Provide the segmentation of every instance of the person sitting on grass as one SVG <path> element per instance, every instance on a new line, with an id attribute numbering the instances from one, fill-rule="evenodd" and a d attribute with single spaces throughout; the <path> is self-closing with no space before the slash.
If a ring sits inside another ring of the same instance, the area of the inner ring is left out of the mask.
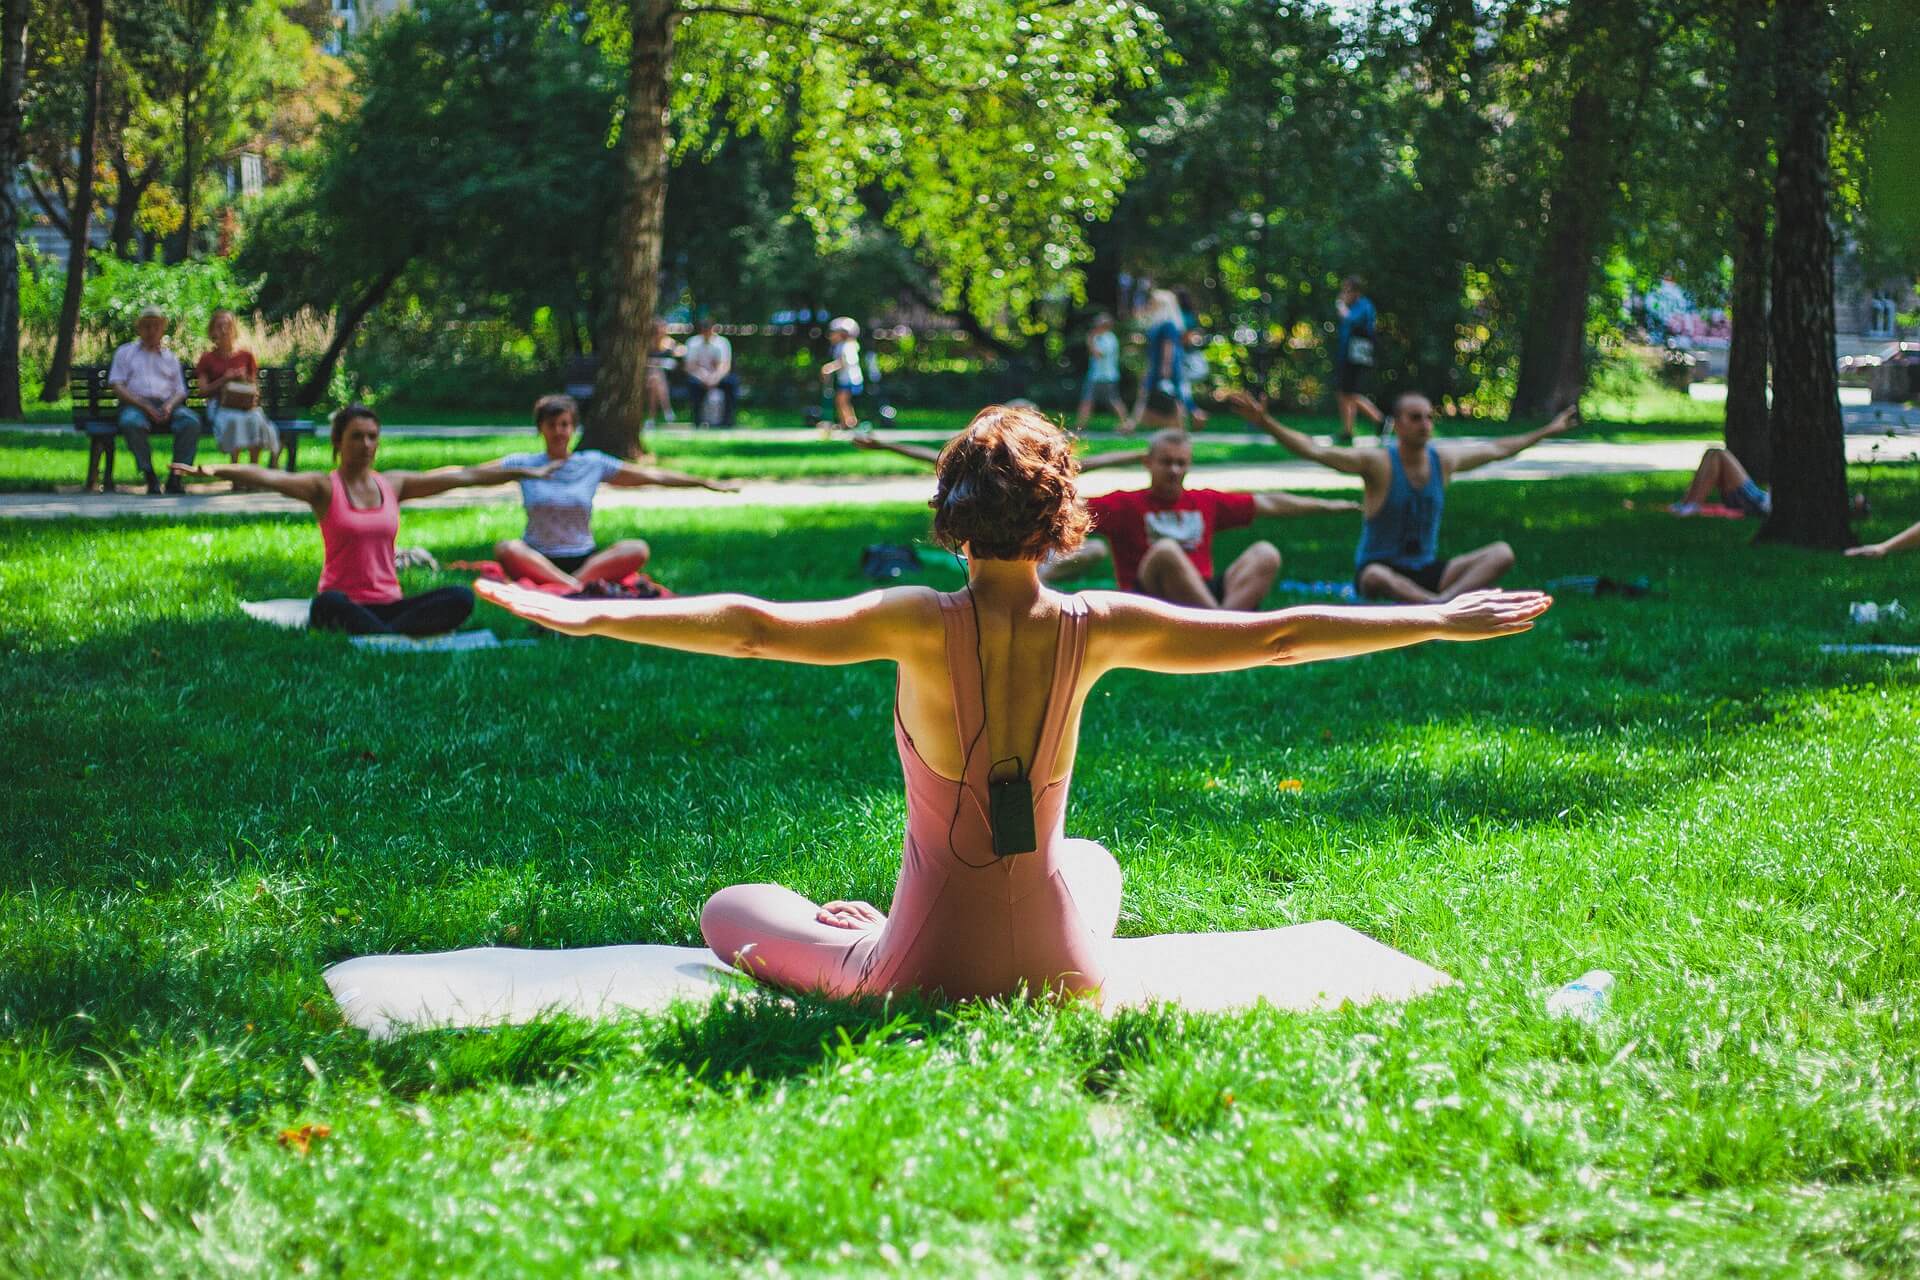
<path id="1" fill-rule="evenodd" d="M 567 395 L 548 395 L 534 405 L 535 425 L 545 444 L 544 451 L 508 455 L 492 465 L 536 472 L 520 481 L 527 523 L 522 537 L 497 543 L 494 555 L 509 576 L 579 591 L 593 584 L 617 584 L 649 562 L 650 546 L 642 539 L 624 539 L 599 549 L 591 529 L 592 505 L 602 482 L 618 487 L 696 487 L 724 493 L 738 492 L 738 482 L 712 481 L 673 471 L 637 466 L 597 450 L 571 450 L 578 414 L 577 403 Z"/>
<path id="2" fill-rule="evenodd" d="M 1147 489 L 1109 493 L 1087 501 L 1094 528 L 1111 542 L 1118 588 L 1197 608 L 1256 609 L 1278 576 L 1283 557 L 1273 543 L 1262 540 L 1251 545 L 1223 572 L 1215 572 L 1211 546 L 1217 531 L 1249 525 L 1257 517 L 1280 517 L 1359 510 L 1359 503 L 1299 496 L 1281 491 L 1250 493 L 1185 488 L 1185 479 L 1192 463 L 1192 442 L 1187 432 L 1168 427 L 1152 435 L 1145 463 L 1152 481 Z"/>
<path id="3" fill-rule="evenodd" d="M 1482 441 L 1434 443 L 1433 407 L 1425 395 L 1404 392 L 1394 403 L 1390 418 L 1395 440 L 1388 446 L 1345 449 L 1321 444 L 1305 434 L 1278 422 L 1266 412 L 1266 402 L 1241 389 L 1220 396 L 1222 403 L 1265 431 L 1296 456 L 1363 479 L 1365 521 L 1356 554 L 1355 590 L 1361 597 L 1412 603 L 1443 601 L 1497 584 L 1516 562 L 1510 545 L 1501 540 L 1446 559 L 1437 552 L 1447 486 L 1455 475 L 1514 456 L 1542 440 L 1572 428 L 1576 410 L 1571 406 L 1536 431 Z"/>
<path id="4" fill-rule="evenodd" d="M 1725 507 L 1744 516 L 1767 517 L 1771 512 L 1771 498 L 1769 492 L 1754 482 L 1736 456 L 1726 449 L 1715 446 L 1706 450 L 1682 499 L 1667 508 L 1671 513 L 1681 516 L 1697 516 L 1709 497 L 1717 493 Z"/>
<path id="5" fill-rule="evenodd" d="M 1920 521 L 1902 531 L 1878 543 L 1860 545 L 1847 549 L 1845 554 L 1850 557 L 1860 557 L 1877 558 L 1920 546 Z"/>
<path id="6" fill-rule="evenodd" d="M 898 664 L 893 730 L 908 795 L 902 862 L 890 915 L 859 900 L 816 903 L 777 884 L 733 885 L 712 895 L 700 914 L 702 936 L 722 959 L 779 988 L 842 997 L 915 992 L 952 999 L 1067 995 L 1100 989 L 1121 904 L 1121 871 L 1106 849 L 1063 830 L 1085 699 L 1096 682 L 1113 669 L 1207 673 L 1346 657 L 1434 640 L 1482 640 L 1526 631 L 1552 602 L 1540 593 L 1480 593 L 1440 605 L 1385 610 L 1309 606 L 1268 613 L 1221 614 L 1116 591 L 1066 595 L 1046 589 L 1036 570 L 1047 551 L 1072 552 L 1091 522 L 1077 494 L 1071 439 L 1039 415 L 993 405 L 943 449 L 932 506 L 934 539 L 967 557 L 969 583 L 954 594 L 903 585 L 839 600 L 785 604 L 734 594 L 641 601 L 570 600 L 486 581 L 478 585 L 484 598 L 551 629 L 713 655 L 833 665 L 882 660 Z"/>
<path id="7" fill-rule="evenodd" d="M 489 486 L 544 475 L 558 464 L 535 468 L 491 464 L 478 467 L 448 467 L 426 472 L 378 472 L 373 468 L 381 431 L 377 415 L 364 405 L 350 405 L 333 414 L 330 437 L 337 466 L 332 472 L 287 472 L 243 464 L 203 466 L 175 462 L 173 475 L 220 479 L 273 490 L 309 504 L 319 521 L 325 558 L 308 621 L 311 628 L 339 630 L 352 634 L 398 634 L 417 637 L 452 632 L 471 615 L 474 593 L 464 586 L 447 586 L 408 597 L 399 588 L 395 562 L 400 503 L 462 487 Z"/>
<path id="8" fill-rule="evenodd" d="M 1044 557 L 1040 569 L 1041 579 L 1050 585 L 1086 575 L 1111 557 L 1111 548 L 1103 538 L 1089 537 L 1076 549 L 1070 552 L 1053 552 Z M 923 446 L 889 440 L 870 431 L 859 431 L 850 437 L 850 443 L 859 448 L 883 450 L 932 465 L 938 465 L 941 451 Z M 1145 463 L 1149 455 L 1147 450 L 1133 449 L 1080 457 L 1077 470 L 1082 473 L 1115 467 Z"/>

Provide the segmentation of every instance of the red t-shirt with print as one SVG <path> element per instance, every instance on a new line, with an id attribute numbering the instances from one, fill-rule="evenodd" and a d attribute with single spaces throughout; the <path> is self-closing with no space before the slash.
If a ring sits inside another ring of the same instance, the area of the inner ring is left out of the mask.
<path id="1" fill-rule="evenodd" d="M 1150 545 L 1164 537 L 1177 541 L 1203 580 L 1213 577 L 1212 539 L 1217 531 L 1249 525 L 1256 514 L 1253 494 L 1187 488 L 1171 503 L 1156 499 L 1149 490 L 1110 493 L 1088 500 L 1096 531 L 1108 539 L 1112 548 L 1117 583 L 1121 590 L 1138 591 L 1138 568 Z"/>

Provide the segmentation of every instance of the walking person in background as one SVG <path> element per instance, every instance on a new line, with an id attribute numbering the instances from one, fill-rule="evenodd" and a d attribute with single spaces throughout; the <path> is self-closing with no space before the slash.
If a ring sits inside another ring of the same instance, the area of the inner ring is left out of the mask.
<path id="1" fill-rule="evenodd" d="M 833 392 L 834 425 L 850 431 L 859 424 L 854 401 L 866 391 L 861 349 L 858 339 L 859 326 L 852 318 L 843 316 L 830 321 L 828 332 L 829 359 L 821 368 L 822 380 L 830 384 Z"/>
<path id="2" fill-rule="evenodd" d="M 1147 366 L 1135 407 L 1135 420 L 1158 427 L 1183 426 L 1185 421 L 1183 356 L 1186 325 L 1177 295 L 1169 289 L 1155 289 L 1149 296 L 1148 307 L 1142 321 L 1146 328 Z"/>
<path id="3" fill-rule="evenodd" d="M 1097 399 L 1111 409 L 1118 421 L 1117 429 L 1123 435 L 1135 431 L 1135 425 L 1119 394 L 1119 347 L 1112 317 L 1102 311 L 1093 317 L 1087 337 L 1088 366 L 1077 411 L 1074 429 L 1076 434 L 1085 431 Z"/>
<path id="4" fill-rule="evenodd" d="M 1362 412 L 1381 429 L 1381 441 L 1384 445 L 1389 428 L 1383 414 L 1364 391 L 1375 360 L 1374 345 L 1377 317 L 1373 302 L 1363 293 L 1364 283 L 1358 275 L 1350 275 L 1343 280 L 1336 302 L 1338 321 L 1334 349 L 1335 389 L 1341 425 L 1338 443 L 1350 446 L 1354 441 L 1354 420 L 1356 412 Z"/>

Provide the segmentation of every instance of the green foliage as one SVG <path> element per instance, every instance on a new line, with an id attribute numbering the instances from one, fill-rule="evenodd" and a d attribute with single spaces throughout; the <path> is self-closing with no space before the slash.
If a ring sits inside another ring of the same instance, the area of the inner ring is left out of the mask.
<path id="1" fill-rule="evenodd" d="M 172 319 L 173 341 L 191 343 L 205 334 L 213 310 L 226 308 L 243 314 L 252 309 L 261 282 L 243 278 L 228 260 L 216 258 L 193 260 L 174 265 L 122 259 L 107 253 L 96 253 L 83 288 L 79 329 L 99 334 L 114 342 L 130 340 L 139 309 L 151 305 L 164 308 Z M 29 266 L 23 253 L 21 325 L 24 333 L 50 338 L 57 321 L 66 274 L 55 264 L 36 256 Z"/>
<path id="2" fill-rule="evenodd" d="M 1526 582 L 1575 571 L 1662 579 L 1664 600 L 1566 599 L 1527 637 L 1205 679 L 1110 675 L 1089 697 L 1069 826 L 1112 847 L 1127 877 L 1124 934 L 1262 927 L 1335 917 L 1448 970 L 1459 985 L 1409 1006 L 1312 1015 L 1055 1010 L 1024 1005 L 844 1007 L 808 1000 L 372 1042 L 340 1026 L 318 969 L 347 955 L 474 946 L 693 942 L 703 896 L 743 878 L 887 902 L 904 811 L 887 726 L 892 670 L 747 664 L 554 637 L 530 648 L 402 660 L 245 622 L 235 601 L 311 590 L 319 543 L 309 517 L 6 523 L 0 541 L 0 730 L 22 760 L 0 809 L 0 1254 L 21 1274 L 759 1274 L 1524 1275 L 1907 1275 L 1920 1265 L 1920 1059 L 1912 898 L 1920 827 L 1912 731 L 1920 698 L 1911 663 L 1817 652 L 1846 633 L 1845 602 L 1898 593 L 1901 565 L 1752 547 L 1742 524 L 1650 514 L 1680 483 L 1670 476 L 1459 485 L 1449 504 L 1452 538 L 1514 540 Z M 925 535 L 925 509 L 601 512 L 602 537 L 647 536 L 666 582 L 796 597 L 860 590 L 854 548 Z M 408 511 L 402 536 L 451 559 L 520 529 L 515 506 Z M 1592 1030 L 1543 1017 L 1545 993 L 1593 964 L 1621 975 L 1610 1017 Z M 1287 521 L 1282 539 L 1301 576 L 1333 576 L 1350 564 L 1352 518 Z M 1920 504 L 1920 483 L 1904 474 L 1878 486 L 1884 534 Z M 303 1156 L 275 1136 L 308 1123 L 332 1130 Z M 485 608 L 477 623 L 518 635 L 519 624 Z M 1920 640 L 1908 623 L 1873 638 Z"/>
<path id="3" fill-rule="evenodd" d="M 1115 90 L 1146 82 L 1159 25 L 1146 6 L 1102 0 L 1019 6 L 996 0 L 956 0 L 877 11 L 863 0 L 765 0 L 748 8 L 704 11 L 693 5 L 675 35 L 674 121 L 679 148 L 697 150 L 717 142 L 724 127 L 787 141 L 792 151 L 795 207 L 829 246 L 844 243 L 868 212 L 877 213 L 930 268 L 941 300 L 990 324 L 1022 316 L 1051 292 L 1080 290 L 1077 266 L 1088 254 L 1085 225 L 1107 215 L 1132 167 L 1125 135 L 1113 118 Z"/>

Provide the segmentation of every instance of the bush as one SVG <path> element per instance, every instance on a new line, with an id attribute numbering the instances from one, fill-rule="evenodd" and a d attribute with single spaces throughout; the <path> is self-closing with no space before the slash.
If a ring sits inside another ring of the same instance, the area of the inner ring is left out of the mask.
<path id="1" fill-rule="evenodd" d="M 147 305 L 159 306 L 170 314 L 176 347 L 182 347 L 181 340 L 205 334 L 212 312 L 223 307 L 244 314 L 252 309 L 260 282 L 241 279 L 226 259 L 214 258 L 171 265 L 122 259 L 104 251 L 94 253 L 83 291 L 77 329 L 98 343 L 113 344 L 130 339 L 138 312 Z M 54 338 L 65 287 L 65 270 L 52 260 L 23 246 L 20 301 L 22 333 L 45 341 Z"/>

